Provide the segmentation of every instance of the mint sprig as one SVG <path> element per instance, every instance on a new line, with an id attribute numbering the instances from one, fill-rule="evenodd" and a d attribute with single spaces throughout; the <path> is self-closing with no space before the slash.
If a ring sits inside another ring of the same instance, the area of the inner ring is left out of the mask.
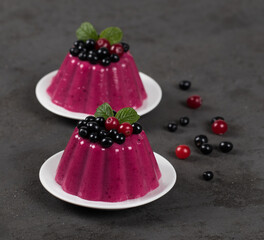
<path id="1" fill-rule="evenodd" d="M 96 117 L 102 117 L 106 120 L 109 117 L 115 116 L 114 115 L 113 111 L 111 107 L 108 103 L 105 103 L 101 105 L 97 108 L 95 115 L 94 113 L 95 118 Z"/>
<path id="2" fill-rule="evenodd" d="M 99 38 L 103 38 L 107 39 L 110 43 L 111 45 L 117 43 L 118 43 L 122 40 L 123 34 L 121 29 L 117 27 L 109 27 L 105 29 L 100 33 Z"/>
<path id="3" fill-rule="evenodd" d="M 120 124 L 126 122 L 132 124 L 138 121 L 140 117 L 137 113 L 133 108 L 127 107 L 129 108 L 124 108 L 118 111 L 115 116 L 118 120 Z"/>
<path id="4" fill-rule="evenodd" d="M 88 22 L 83 22 L 85 23 L 82 23 L 80 27 L 77 29 L 76 34 L 78 40 L 87 41 L 89 39 L 98 40 L 98 35 L 95 29 L 92 24 Z"/>

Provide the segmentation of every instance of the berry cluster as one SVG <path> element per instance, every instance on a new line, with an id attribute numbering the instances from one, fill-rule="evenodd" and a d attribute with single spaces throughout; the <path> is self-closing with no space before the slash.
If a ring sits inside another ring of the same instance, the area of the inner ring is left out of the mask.
<path id="1" fill-rule="evenodd" d="M 92 39 L 90 39 L 85 42 L 81 40 L 76 41 L 72 44 L 74 45 L 69 51 L 72 56 L 78 56 L 78 58 L 82 61 L 87 61 L 91 63 L 91 64 L 95 64 L 99 63 L 104 66 L 108 66 L 112 62 L 118 62 L 123 53 L 128 51 L 129 50 L 129 46 L 128 44 L 123 42 L 110 45 L 109 41 L 107 39 L 101 38 L 96 41 Z"/>
<path id="2" fill-rule="evenodd" d="M 171 122 L 167 125 L 167 129 L 171 132 L 175 132 L 177 130 L 178 126 L 177 122 Z M 190 121 L 188 117 L 181 117 L 179 120 L 179 124 L 182 126 L 186 126 L 188 125 Z"/>
<path id="3" fill-rule="evenodd" d="M 79 130 L 79 135 L 83 138 L 89 139 L 92 142 L 100 142 L 101 146 L 105 148 L 112 147 L 113 143 L 122 144 L 124 143 L 126 138 L 132 134 L 137 134 L 141 133 L 142 129 L 141 124 L 137 123 L 130 124 L 125 122 L 120 125 L 117 118 L 113 117 L 108 117 L 106 120 L 102 117 L 87 116 L 84 120 L 78 122 L 77 127 Z"/>

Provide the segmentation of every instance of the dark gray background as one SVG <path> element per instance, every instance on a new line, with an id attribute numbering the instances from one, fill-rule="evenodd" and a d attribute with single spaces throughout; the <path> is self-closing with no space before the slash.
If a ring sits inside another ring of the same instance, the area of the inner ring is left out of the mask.
<path id="1" fill-rule="evenodd" d="M 263 172 L 264 163 L 263 154 L 264 67 L 264 0 L 225 0 L 217 1 L 209 0 L 123 1 L 22 1 L 0 0 L 0 44 L 1 48 L 0 69 L 1 86 L 0 91 L 0 136 L 0 239 L 61 239 L 65 240 L 80 239 L 207 239 L 213 240 L 226 239 L 264 239 L 263 196 L 264 191 Z M 58 68 L 75 38 L 75 31 L 82 21 L 91 21 L 99 31 L 111 25 L 123 28 L 125 39 L 131 46 L 131 51 L 140 70 L 154 78 L 163 89 L 163 97 L 161 103 L 154 111 L 142 117 L 141 122 L 147 133 L 153 149 L 168 159 L 177 170 L 178 178 L 176 185 L 167 195 L 149 205 L 122 211 L 102 211 L 79 207 L 60 201 L 48 193 L 39 182 L 38 173 L 43 162 L 52 155 L 65 147 L 77 121 L 62 118 L 47 111 L 37 101 L 35 95 L 35 86 L 41 77 L 53 70 Z M 222 140 L 231 140 L 234 144 L 234 150 L 229 154 L 223 154 L 216 150 L 209 156 L 204 156 L 194 147 L 193 140 L 194 136 L 201 133 L 206 134 L 215 146 Z M 211 134 L 209 120 L 216 115 L 224 116 L 229 125 L 229 131 L 222 137 Z M 175 120 L 184 115 L 190 116 L 191 124 L 187 127 L 180 127 L 176 133 L 168 132 L 162 128 L 169 120 Z M 189 144 L 192 151 L 191 157 L 183 161 L 175 159 L 174 150 L 178 144 Z M 184 103 L 188 96 L 193 94 L 199 94 L 204 100 L 203 106 L 196 110 L 188 109 Z M 181 79 L 189 79 L 192 83 L 192 88 L 187 92 L 179 90 L 177 85 Z M 212 170 L 215 174 L 214 181 L 204 182 L 200 177 L 204 170 Z"/>

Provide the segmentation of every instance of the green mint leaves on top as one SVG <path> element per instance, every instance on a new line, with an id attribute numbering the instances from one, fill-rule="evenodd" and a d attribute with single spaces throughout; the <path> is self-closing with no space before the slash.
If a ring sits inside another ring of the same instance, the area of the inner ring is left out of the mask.
<path id="1" fill-rule="evenodd" d="M 118 111 L 115 116 L 118 120 L 120 124 L 124 123 L 125 122 L 132 124 L 138 121 L 140 117 L 137 113 L 133 108 L 127 107 L 129 108 L 124 108 Z"/>
<path id="2" fill-rule="evenodd" d="M 105 103 L 101 105 L 97 108 L 95 115 L 94 113 L 95 118 L 96 117 L 102 117 L 106 120 L 109 117 L 113 117 L 114 115 L 113 111 L 111 107 L 108 103 Z"/>
<path id="3" fill-rule="evenodd" d="M 86 41 L 89 39 L 98 40 L 98 35 L 95 29 L 92 24 L 88 22 L 85 22 L 81 24 L 81 26 L 77 29 L 76 34 L 78 40 L 81 40 L 85 42 Z"/>
<path id="4" fill-rule="evenodd" d="M 110 43 L 111 45 L 117 43 L 118 43 L 122 40 L 123 34 L 121 29 L 117 27 L 109 27 L 105 29 L 100 33 L 99 38 L 103 38 L 107 39 Z"/>
<path id="5" fill-rule="evenodd" d="M 120 110 L 116 113 L 115 118 L 117 118 L 120 124 L 124 123 L 125 122 L 132 124 L 138 121 L 140 117 L 134 109 L 130 107 L 128 107 Z M 109 104 L 108 103 L 104 103 L 98 107 L 95 114 L 93 115 L 96 117 L 102 117 L 106 120 L 109 117 L 113 117 L 114 115 L 113 110 Z"/>

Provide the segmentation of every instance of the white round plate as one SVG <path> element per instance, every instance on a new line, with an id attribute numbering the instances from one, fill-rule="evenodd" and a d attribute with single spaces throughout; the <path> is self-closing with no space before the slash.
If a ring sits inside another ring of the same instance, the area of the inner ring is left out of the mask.
<path id="1" fill-rule="evenodd" d="M 41 182 L 45 189 L 53 195 L 58 198 L 64 201 L 80 206 L 98 209 L 105 209 L 112 210 L 125 209 L 140 206 L 151 202 L 156 200 L 166 194 L 174 185 L 177 177 L 176 172 L 171 164 L 164 158 L 160 154 L 154 153 L 162 175 L 159 181 L 159 187 L 150 192 L 144 196 L 136 199 L 128 200 L 120 202 L 113 202 L 93 201 L 85 200 L 74 195 L 65 192 L 59 184 L 55 180 L 56 170 L 62 155 L 63 151 L 57 153 L 44 162 L 44 163 L 40 169 L 39 176 Z"/>
<path id="2" fill-rule="evenodd" d="M 51 101 L 51 98 L 46 91 L 51 83 L 52 79 L 56 74 L 57 70 L 49 73 L 42 78 L 38 83 L 35 90 L 37 99 L 43 107 L 52 112 L 58 115 L 69 118 L 74 119 L 80 120 L 84 119 L 88 115 L 92 115 L 95 113 L 84 113 L 74 112 L 67 110 L 62 107 L 55 104 Z M 143 100 L 143 104 L 140 108 L 136 109 L 138 114 L 142 116 L 152 110 L 158 105 L 161 100 L 162 96 L 162 91 L 160 87 L 157 82 L 147 75 L 139 72 L 141 78 L 147 94 L 147 99 Z"/>

